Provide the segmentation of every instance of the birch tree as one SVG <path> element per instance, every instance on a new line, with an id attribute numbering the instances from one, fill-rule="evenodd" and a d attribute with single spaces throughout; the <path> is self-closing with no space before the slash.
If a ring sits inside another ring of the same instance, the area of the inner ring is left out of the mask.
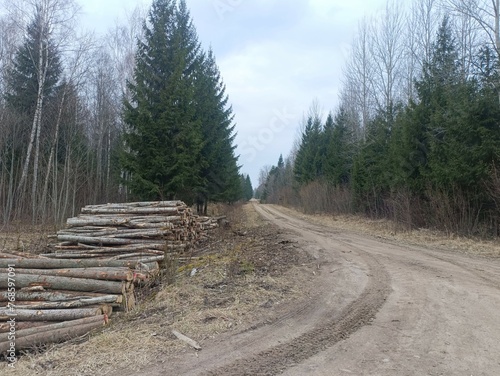
<path id="1" fill-rule="evenodd" d="M 356 118 L 359 122 L 357 126 L 353 124 L 355 134 L 360 137 L 363 133 L 372 115 L 374 102 L 373 87 L 373 83 L 374 68 L 372 54 L 370 48 L 370 31 L 369 24 L 367 19 L 363 19 L 358 26 L 358 33 L 352 44 L 349 58 L 343 70 L 343 81 L 344 89 L 341 100 L 343 107 L 351 114 L 351 118 Z"/>
<path id="2" fill-rule="evenodd" d="M 24 202 L 28 175 L 32 170 L 31 203 L 31 211 L 34 222 L 38 204 L 38 184 L 40 164 L 41 143 L 44 111 L 48 97 L 53 94 L 62 72 L 60 50 L 66 37 L 68 37 L 67 27 L 69 22 L 73 17 L 75 8 L 73 0 L 42 0 L 19 2 L 13 9 L 18 12 L 31 15 L 26 38 L 17 53 L 13 68 L 9 76 L 10 81 L 7 99 L 18 111 L 31 117 L 31 124 L 27 146 L 17 187 L 17 200 L 20 208 Z"/>
<path id="3" fill-rule="evenodd" d="M 372 24 L 370 46 L 373 59 L 374 68 L 373 91 L 379 94 L 374 96 L 378 111 L 388 111 L 400 98 L 401 83 L 403 74 L 404 50 L 404 45 L 403 41 L 404 33 L 404 14 L 402 8 L 395 2 L 387 2 L 386 7 L 378 22 Z"/>

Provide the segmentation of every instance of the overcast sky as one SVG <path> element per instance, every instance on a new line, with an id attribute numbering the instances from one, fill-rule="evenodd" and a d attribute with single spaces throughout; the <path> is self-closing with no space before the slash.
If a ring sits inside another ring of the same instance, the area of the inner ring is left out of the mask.
<path id="1" fill-rule="evenodd" d="M 286 157 L 290 152 L 304 114 L 316 98 L 325 113 L 336 108 L 341 77 L 341 69 L 346 57 L 350 42 L 362 17 L 375 15 L 385 4 L 387 0 L 186 0 L 203 46 L 213 48 L 233 107 L 238 135 L 236 139 L 242 172 L 250 174 L 252 184 L 257 187 L 259 170 L 264 166 L 276 164 L 281 152 Z M 102 33 L 126 12 L 141 3 L 149 8 L 152 0 L 81 0 L 84 26 Z"/>

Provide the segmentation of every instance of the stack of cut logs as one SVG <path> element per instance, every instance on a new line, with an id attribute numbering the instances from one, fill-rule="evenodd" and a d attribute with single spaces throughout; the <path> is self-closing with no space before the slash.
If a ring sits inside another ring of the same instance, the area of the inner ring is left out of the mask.
<path id="1" fill-rule="evenodd" d="M 84 207 L 78 217 L 68 219 L 66 228 L 59 231 L 55 237 L 59 242 L 52 248 L 52 252 L 36 256 L 18 254 L 0 254 L 0 354 L 4 354 L 10 347 L 8 336 L 13 330 L 8 321 L 15 316 L 16 351 L 42 343 L 50 343 L 85 334 L 94 328 L 104 325 L 113 309 L 127 311 L 135 306 L 134 285 L 147 282 L 159 273 L 159 263 L 164 259 L 165 254 L 182 252 L 189 245 L 206 236 L 206 231 L 217 226 L 217 219 L 195 216 L 182 201 L 164 201 L 160 202 L 140 202 L 120 204 L 92 205 Z M 14 281 L 15 295 L 9 292 L 9 281 Z"/>
<path id="2" fill-rule="evenodd" d="M 7 351 L 11 341 L 7 341 L 7 336 L 15 330 L 15 349 L 20 350 L 41 343 L 51 343 L 84 334 L 94 328 L 104 325 L 114 309 L 127 311 L 135 305 L 134 292 L 134 283 L 143 282 L 158 272 L 158 262 L 93 259 L 53 259 L 40 257 L 36 258 L 2 258 L 0 253 L 0 353 Z M 11 319 L 15 320 L 15 327 L 12 323 Z"/>
<path id="3" fill-rule="evenodd" d="M 56 251 L 42 256 L 53 258 L 104 258 L 136 260 L 146 257 L 156 257 L 162 258 L 166 252 L 182 252 L 188 245 L 202 237 L 205 230 L 217 227 L 217 221 L 208 217 L 199 217 L 192 214 L 190 209 L 181 201 L 163 201 L 161 202 L 139 202 L 119 204 L 91 205 L 84 207 L 78 217 L 67 219 L 67 229 L 60 230 L 57 234 L 57 239 L 60 243 L 55 246 Z"/>

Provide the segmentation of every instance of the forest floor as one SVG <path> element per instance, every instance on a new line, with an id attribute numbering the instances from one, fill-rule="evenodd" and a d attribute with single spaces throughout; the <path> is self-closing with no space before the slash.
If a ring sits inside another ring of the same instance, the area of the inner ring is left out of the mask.
<path id="1" fill-rule="evenodd" d="M 212 240 L 178 268 L 177 281 L 169 287 L 160 283 L 131 313 L 112 315 L 111 325 L 91 334 L 64 344 L 37 349 L 22 356 L 13 371 L 0 363 L 0 373 L 19 375 L 157 375 L 350 375 L 485 375 L 500 374 L 500 363 L 495 355 L 499 353 L 500 324 L 497 317 L 500 306 L 500 248 L 499 242 L 462 239 L 430 231 L 396 232 L 389 221 L 371 221 L 354 217 L 308 216 L 289 209 L 270 205 L 248 204 L 234 209 L 227 213 L 230 225 L 211 234 Z M 174 329 L 197 341 L 203 350 L 196 351 L 170 334 Z M 22 233 L 14 242 L 23 241 Z"/>

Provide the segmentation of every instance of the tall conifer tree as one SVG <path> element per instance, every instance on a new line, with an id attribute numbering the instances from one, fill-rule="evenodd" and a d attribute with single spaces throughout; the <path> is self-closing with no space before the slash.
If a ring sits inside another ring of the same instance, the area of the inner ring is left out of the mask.
<path id="1" fill-rule="evenodd" d="M 194 87 L 195 71 L 199 62 L 199 41 L 183 0 L 178 7 L 176 0 L 154 0 L 147 21 L 144 25 L 144 40 L 139 42 L 134 73 L 134 83 L 128 84 L 132 95 L 132 102 L 125 102 L 124 119 L 128 127 L 125 137 L 127 150 L 122 159 L 124 168 L 129 172 L 129 184 L 134 194 L 145 199 L 170 199 L 177 198 L 192 202 L 199 186 L 200 152 L 202 146 L 201 123 L 196 119 L 194 105 Z"/>

